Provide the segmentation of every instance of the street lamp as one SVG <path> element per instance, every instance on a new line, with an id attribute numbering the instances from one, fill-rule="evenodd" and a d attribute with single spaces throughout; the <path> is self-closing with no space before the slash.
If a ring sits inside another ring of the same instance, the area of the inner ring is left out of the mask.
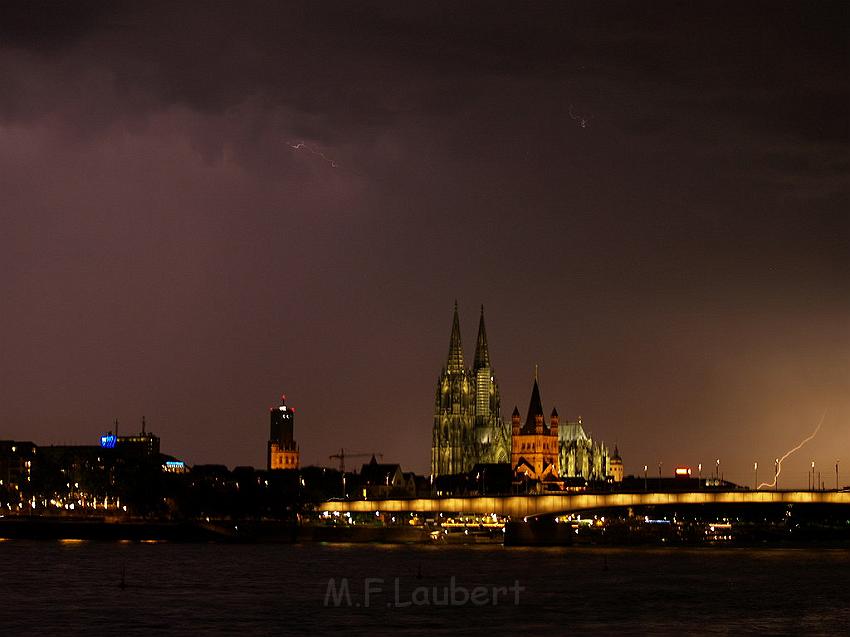
<path id="1" fill-rule="evenodd" d="M 647 473 L 648 467 L 645 463 L 644 468 L 645 487 L 645 491 L 649 491 L 648 490 Z"/>
<path id="2" fill-rule="evenodd" d="M 659 486 L 662 476 L 662 462 L 659 462 L 658 464 L 658 468 Z"/>
<path id="3" fill-rule="evenodd" d="M 815 462 L 813 459 L 811 462 L 811 475 L 810 490 L 815 490 Z"/>
<path id="4" fill-rule="evenodd" d="M 839 490 L 839 459 L 836 459 L 835 467 L 836 477 L 836 490 Z"/>
<path id="5" fill-rule="evenodd" d="M 702 482 L 701 478 L 702 470 L 702 463 L 698 463 L 698 482 L 701 489 L 702 487 Z"/>
<path id="6" fill-rule="evenodd" d="M 754 488 L 758 490 L 758 463 L 756 460 L 754 463 Z"/>
<path id="7" fill-rule="evenodd" d="M 720 474 L 720 468 L 719 470 L 720 464 L 720 458 L 716 459 L 716 479 L 719 480 Z"/>

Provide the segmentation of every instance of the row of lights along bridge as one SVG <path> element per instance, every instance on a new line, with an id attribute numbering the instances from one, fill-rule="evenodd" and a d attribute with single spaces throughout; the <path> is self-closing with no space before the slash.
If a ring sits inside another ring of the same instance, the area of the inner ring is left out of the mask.
<path id="1" fill-rule="evenodd" d="M 821 479 L 821 473 L 816 471 L 816 462 L 812 459 L 810 469 L 807 474 L 809 490 L 825 490 L 825 484 Z M 771 485 L 763 484 L 777 490 L 779 487 L 779 478 L 781 462 L 777 457 L 774 462 L 774 481 Z M 715 462 L 714 478 L 718 484 L 724 480 L 721 471 L 721 461 L 718 457 Z M 676 467 L 675 472 L 676 477 L 686 478 L 691 476 L 691 467 Z M 836 490 L 840 489 L 840 483 L 839 470 L 840 460 L 836 459 L 834 467 L 835 475 L 835 486 Z M 754 488 L 759 489 L 761 485 L 758 480 L 758 473 L 759 465 L 757 460 L 753 462 L 754 479 Z M 643 467 L 644 474 L 645 490 L 648 490 L 648 464 Z M 698 480 L 702 482 L 703 463 L 698 463 Z M 658 462 L 658 479 L 662 479 L 663 462 Z"/>

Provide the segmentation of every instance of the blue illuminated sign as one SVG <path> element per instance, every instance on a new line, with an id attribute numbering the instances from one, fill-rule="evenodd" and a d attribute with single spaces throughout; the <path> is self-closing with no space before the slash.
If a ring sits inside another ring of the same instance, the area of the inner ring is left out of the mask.
<path id="1" fill-rule="evenodd" d="M 102 435 L 100 439 L 100 446 L 103 448 L 115 448 L 117 440 L 117 436 L 110 434 Z"/>

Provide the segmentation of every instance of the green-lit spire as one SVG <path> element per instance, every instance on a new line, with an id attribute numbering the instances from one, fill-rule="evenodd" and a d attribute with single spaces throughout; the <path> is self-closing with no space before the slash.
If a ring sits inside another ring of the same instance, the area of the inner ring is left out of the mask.
<path id="1" fill-rule="evenodd" d="M 453 321 L 447 365 L 447 372 L 450 374 L 459 373 L 463 373 L 465 370 L 460 331 L 457 302 L 455 300 Z"/>
<path id="2" fill-rule="evenodd" d="M 484 308 L 482 304 L 478 332 L 476 350 L 474 360 L 473 371 L 476 372 L 482 368 L 490 368 L 490 363 L 486 332 L 484 318 Z"/>

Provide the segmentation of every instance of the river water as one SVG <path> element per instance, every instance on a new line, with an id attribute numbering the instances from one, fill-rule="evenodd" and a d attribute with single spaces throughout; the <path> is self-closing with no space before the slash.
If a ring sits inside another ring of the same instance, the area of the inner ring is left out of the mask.
<path id="1" fill-rule="evenodd" d="M 54 634 L 189 635 L 325 635 L 589 634 L 608 635 L 659 634 L 793 634 L 824 635 L 847 634 L 850 624 L 850 551 L 838 549 L 624 548 L 507 548 L 497 545 L 465 546 L 168 544 L 0 541 L 0 635 Z"/>

